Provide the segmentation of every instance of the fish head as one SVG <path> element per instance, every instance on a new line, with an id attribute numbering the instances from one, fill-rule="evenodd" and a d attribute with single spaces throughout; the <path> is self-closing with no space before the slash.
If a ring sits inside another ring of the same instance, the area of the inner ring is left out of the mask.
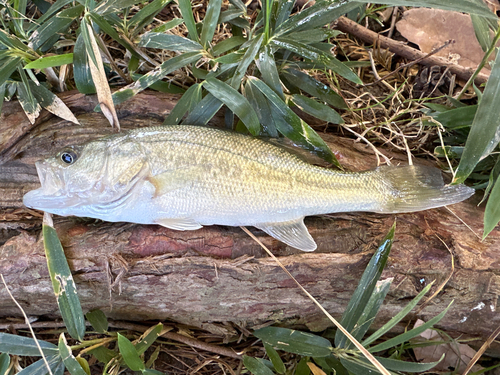
<path id="1" fill-rule="evenodd" d="M 86 216 L 81 214 L 79 208 L 91 206 L 104 207 L 118 200 L 131 191 L 132 187 L 136 185 L 145 166 L 145 162 L 141 150 L 135 145 L 130 146 L 123 142 L 115 142 L 112 138 L 94 141 L 80 146 L 72 146 L 64 148 L 55 155 L 35 164 L 40 182 L 41 187 L 24 195 L 23 202 L 25 206 L 61 215 L 69 215 Z"/>

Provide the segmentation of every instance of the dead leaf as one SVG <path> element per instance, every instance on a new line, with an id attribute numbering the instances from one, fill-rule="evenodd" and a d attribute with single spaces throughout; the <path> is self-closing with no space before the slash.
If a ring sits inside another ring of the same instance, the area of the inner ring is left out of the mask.
<path id="1" fill-rule="evenodd" d="M 120 131 L 120 126 L 113 101 L 111 92 L 104 69 L 100 52 L 91 27 L 86 23 L 85 23 L 88 30 L 94 55 L 96 56 L 97 66 L 94 63 L 90 55 L 88 59 L 92 77 L 96 88 L 97 95 L 101 109 L 104 115 L 108 120 L 113 128 L 115 125 Z"/>
<path id="2" fill-rule="evenodd" d="M 313 374 L 314 375 L 326 375 L 326 373 L 321 369 L 313 363 L 311 362 L 307 362 L 307 364 L 309 368 Z"/>
<path id="3" fill-rule="evenodd" d="M 457 12 L 425 8 L 414 8 L 404 12 L 402 20 L 396 23 L 396 28 L 407 40 L 418 45 L 422 52 L 429 53 L 434 49 L 440 47 L 447 41 L 451 39 L 455 40 L 455 43 L 435 54 L 464 67 L 475 69 L 482 60 L 484 53 L 476 37 L 470 16 Z"/>
<path id="4" fill-rule="evenodd" d="M 422 362 L 424 363 L 438 361 L 444 353 L 445 358 L 436 366 L 431 370 L 436 371 L 448 371 L 453 370 L 457 373 L 462 373 L 465 369 L 469 362 L 474 356 L 476 351 L 468 345 L 455 342 L 448 344 L 438 344 L 430 346 L 412 348 L 418 362 Z M 409 341 L 414 344 L 419 343 L 429 343 L 431 341 L 442 342 L 448 339 L 441 337 L 437 331 L 428 329 L 423 332 L 416 338 Z M 478 371 L 482 369 L 482 367 L 476 364 L 472 369 L 472 371 Z M 425 323 L 421 320 L 417 320 L 414 327 L 417 327 Z"/>

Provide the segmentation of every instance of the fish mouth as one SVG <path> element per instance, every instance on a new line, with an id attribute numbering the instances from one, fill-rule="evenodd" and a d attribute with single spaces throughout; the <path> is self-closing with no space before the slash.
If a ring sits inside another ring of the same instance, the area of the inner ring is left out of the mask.
<path id="1" fill-rule="evenodd" d="M 31 191 L 24 195 L 23 200 L 23 204 L 27 207 L 41 210 L 49 212 L 54 209 L 60 209 L 76 205 L 77 201 L 76 197 L 67 194 L 64 188 L 64 181 L 59 173 L 45 161 L 35 162 L 36 169 L 41 184 L 40 188 Z"/>

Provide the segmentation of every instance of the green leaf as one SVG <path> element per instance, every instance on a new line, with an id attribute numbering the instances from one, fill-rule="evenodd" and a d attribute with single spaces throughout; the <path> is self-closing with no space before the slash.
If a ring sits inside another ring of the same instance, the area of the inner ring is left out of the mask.
<path id="1" fill-rule="evenodd" d="M 173 0 L 155 0 L 145 6 L 132 16 L 128 23 L 129 27 L 135 27 L 133 35 L 137 35 L 146 25 L 151 23 L 154 16 L 160 12 L 164 7 Z"/>
<path id="2" fill-rule="evenodd" d="M 441 320 L 450 308 L 453 302 L 451 302 L 446 309 L 436 316 L 420 326 L 413 329 L 381 343 L 372 347 L 366 348 L 372 353 L 379 352 L 396 346 L 401 344 L 415 337 L 426 330 L 430 328 Z"/>
<path id="3" fill-rule="evenodd" d="M 144 47 L 162 49 L 181 52 L 199 52 L 204 49 L 200 44 L 189 39 L 176 35 L 150 32 L 143 35 L 139 44 L 140 47 Z"/>
<path id="4" fill-rule="evenodd" d="M 10 356 L 6 353 L 1 353 L 0 356 L 0 374 L 2 375 L 6 375 L 7 373 L 7 369 L 9 368 L 10 362 Z"/>
<path id="5" fill-rule="evenodd" d="M 273 38 L 271 42 L 276 48 L 283 48 L 299 55 L 305 58 L 321 64 L 327 68 L 332 70 L 343 77 L 357 84 L 361 84 L 363 83 L 359 77 L 348 67 L 333 56 L 321 50 L 314 47 L 294 40 L 286 37 L 281 37 L 279 38 Z"/>
<path id="6" fill-rule="evenodd" d="M 295 86 L 299 87 L 300 89 L 317 98 L 337 108 L 347 109 L 347 106 L 342 97 L 329 87 L 323 83 L 316 80 L 307 74 L 293 69 L 283 70 L 283 74 L 286 79 Z"/>
<path id="7" fill-rule="evenodd" d="M 195 84 L 190 86 L 186 92 L 182 96 L 170 113 L 166 118 L 163 125 L 175 125 L 179 124 L 185 114 L 190 111 L 201 101 L 202 97 L 202 84 Z"/>
<path id="8" fill-rule="evenodd" d="M 85 314 L 85 316 L 96 332 L 103 334 L 107 332 L 108 330 L 108 322 L 105 314 L 99 309 L 95 309 Z"/>
<path id="9" fill-rule="evenodd" d="M 223 104 L 220 100 L 216 98 L 210 93 L 209 93 L 197 104 L 182 123 L 190 125 L 206 125 L 222 106 Z"/>
<path id="10" fill-rule="evenodd" d="M 446 354 L 443 354 L 439 361 L 426 363 L 422 363 L 408 362 L 389 358 L 377 357 L 376 358 L 383 366 L 389 370 L 397 371 L 412 372 L 424 372 L 429 370 L 434 367 L 441 362 L 444 358 Z M 365 359 L 362 360 L 365 361 Z"/>
<path id="11" fill-rule="evenodd" d="M 431 116 L 445 127 L 449 129 L 458 129 L 466 127 L 470 127 L 473 122 L 475 116 L 479 105 L 472 105 L 453 109 L 437 113 L 432 113 Z"/>
<path id="12" fill-rule="evenodd" d="M 352 296 L 340 322 L 340 323 L 347 331 L 351 332 L 359 320 L 363 313 L 365 307 L 370 299 L 383 270 L 385 266 L 393 243 L 396 224 L 394 223 L 389 232 L 381 242 L 378 248 L 375 252 L 365 270 L 355 291 Z M 335 346 L 339 348 L 347 348 L 351 347 L 351 342 L 339 329 L 335 336 Z"/>
<path id="13" fill-rule="evenodd" d="M 38 348 L 34 339 L 26 337 L 5 333 L 0 332 L 0 352 L 7 353 L 12 355 L 27 356 L 41 356 L 40 352 Z M 42 340 L 38 340 L 38 343 L 40 346 L 44 355 L 49 356 L 58 354 L 58 349 L 56 345 Z"/>
<path id="14" fill-rule="evenodd" d="M 270 369 L 264 364 L 262 359 L 258 358 L 251 357 L 244 355 L 243 358 L 243 362 L 245 366 L 252 374 L 257 375 L 272 375 L 274 374 L 272 370 Z"/>
<path id="15" fill-rule="evenodd" d="M 308 333 L 284 328 L 272 327 L 266 327 L 261 329 L 254 331 L 254 335 L 259 338 L 265 343 L 279 350 L 304 356 L 325 357 L 331 354 L 333 348 L 329 340 L 322 337 Z"/>
<path id="16" fill-rule="evenodd" d="M 29 33 L 33 32 L 32 31 L 37 29 L 49 19 L 67 5 L 73 3 L 74 0 L 58 0 L 52 4 L 51 5 L 49 9 L 40 17 L 35 21 L 37 22 L 32 22 L 28 28 Z"/>
<path id="17" fill-rule="evenodd" d="M 169 30 L 174 28 L 178 26 L 183 23 L 184 23 L 184 20 L 181 18 L 175 18 L 171 20 L 166 22 L 160 26 L 153 29 L 152 32 L 157 32 L 162 33 Z"/>
<path id="18" fill-rule="evenodd" d="M 392 279 L 385 279 L 377 282 L 375 288 L 372 293 L 365 307 L 364 307 L 362 315 L 361 315 L 351 333 L 359 342 L 364 336 L 373 322 L 388 292 L 392 282 Z"/>
<path id="19" fill-rule="evenodd" d="M 218 23 L 227 23 L 241 16 L 243 16 L 246 14 L 242 10 L 236 7 L 234 7 L 230 6 L 227 10 L 223 11 L 221 11 L 218 21 Z"/>
<path id="20" fill-rule="evenodd" d="M 393 317 L 385 324 L 370 336 L 361 343 L 365 347 L 366 347 L 373 342 L 389 331 L 398 323 L 410 312 L 432 287 L 433 283 L 431 283 L 424 288 L 415 298 L 398 313 Z"/>
<path id="21" fill-rule="evenodd" d="M 277 4 L 276 15 L 275 24 L 275 28 L 277 28 L 284 22 L 289 18 L 294 6 L 295 2 L 294 0 L 280 0 Z"/>
<path id="22" fill-rule="evenodd" d="M 63 10 L 58 13 L 53 17 L 52 17 L 45 22 L 31 34 L 29 47 L 36 50 L 43 46 L 43 45 L 57 34 L 61 32 L 70 26 L 72 22 L 76 20 L 82 13 L 84 9 L 83 5 L 76 5 L 76 6 Z"/>
<path id="23" fill-rule="evenodd" d="M 2 83 L 4 84 L 0 84 L 0 114 L 2 113 L 2 109 L 5 96 L 6 87 L 6 83 Z"/>
<path id="24" fill-rule="evenodd" d="M 145 366 L 136 349 L 132 343 L 125 337 L 119 333 L 117 333 L 119 350 L 122 355 L 123 359 L 128 367 L 133 371 L 141 371 L 145 370 Z"/>
<path id="25" fill-rule="evenodd" d="M 44 245 L 49 272 L 53 287 L 62 317 L 69 334 L 75 339 L 81 341 L 85 333 L 85 320 L 78 296 L 75 284 L 70 270 L 62 247 L 56 232 L 52 226 L 44 223 L 42 231 Z"/>
<path id="26" fill-rule="evenodd" d="M 235 113 L 248 129 L 252 135 L 258 135 L 260 130 L 260 124 L 257 115 L 252 107 L 245 97 L 236 90 L 227 84 L 221 81 L 211 77 L 208 77 L 204 83 L 204 87 L 215 97 L 227 106 L 231 111 Z"/>
<path id="27" fill-rule="evenodd" d="M 299 108 L 303 111 L 321 120 L 335 124 L 340 124 L 344 123 L 342 117 L 334 110 L 328 106 L 318 102 L 308 97 L 301 95 L 296 94 L 292 96 L 292 102 Z"/>
<path id="28" fill-rule="evenodd" d="M 183 94 L 187 91 L 182 88 L 178 86 L 177 86 L 171 82 L 163 81 L 158 81 L 149 86 L 150 89 L 155 90 L 161 92 L 175 94 Z M 143 75 L 134 73 L 131 75 L 134 80 L 136 80 L 140 79 Z"/>
<path id="29" fill-rule="evenodd" d="M 278 353 L 272 346 L 268 344 L 264 344 L 265 349 L 267 354 L 273 365 L 275 370 L 280 374 L 284 374 L 286 370 L 286 368 Z"/>
<path id="30" fill-rule="evenodd" d="M 206 14 L 203 20 L 201 33 L 200 40 L 201 44 L 206 48 L 208 48 L 211 41 L 212 41 L 218 22 L 219 17 L 221 10 L 222 0 L 210 0 L 207 6 Z"/>
<path id="31" fill-rule="evenodd" d="M 340 359 L 342 365 L 353 374 L 374 375 L 380 375 L 380 372 L 370 363 L 365 362 L 361 360 Z"/>
<path id="32" fill-rule="evenodd" d="M 86 52 L 86 48 L 84 42 L 84 38 L 81 32 L 76 41 L 74 49 L 74 57 L 73 66 L 74 78 L 76 86 L 79 92 L 83 94 L 95 94 L 96 90 L 91 74 L 90 70 L 88 57 Z M 84 26 L 81 30 L 87 29 Z"/>
<path id="33" fill-rule="evenodd" d="M 3 85 L 16 69 L 21 66 L 21 63 L 22 59 L 18 57 L 11 57 L 1 60 L 0 61 L 0 85 Z"/>
<path id="34" fill-rule="evenodd" d="M 37 86 L 34 82 L 30 81 L 29 84 L 31 90 L 37 102 L 44 108 L 55 115 L 61 118 L 79 125 L 79 122 L 71 111 L 61 99 L 41 84 Z"/>
<path id="35" fill-rule="evenodd" d="M 320 29 L 315 29 L 302 31 L 293 33 L 293 40 L 303 43 L 309 44 L 321 42 L 327 39 L 335 37 L 343 33 L 338 30 L 333 30 L 325 28 L 318 28 Z M 330 44 L 327 45 L 331 48 L 333 46 Z"/>
<path id="36" fill-rule="evenodd" d="M 285 97 L 283 93 L 279 76 L 275 61 L 271 49 L 271 48 L 268 44 L 264 49 L 260 51 L 258 57 L 255 61 L 260 72 L 262 76 L 262 80 L 278 94 L 282 100 L 285 100 Z"/>
<path id="37" fill-rule="evenodd" d="M 246 74 L 248 67 L 256 57 L 262 43 L 263 39 L 263 35 L 261 35 L 249 42 L 248 47 L 234 74 L 230 85 L 234 88 L 238 88 L 242 82 L 243 78 Z"/>
<path id="38" fill-rule="evenodd" d="M 159 336 L 163 329 L 163 324 L 160 323 L 155 326 L 151 327 L 148 331 L 143 334 L 135 346 L 135 348 L 138 354 L 141 355 L 152 345 Z"/>
<path id="39" fill-rule="evenodd" d="M 488 156 L 495 148 L 498 144 L 500 139 L 500 118 L 494 109 L 500 107 L 500 53 L 498 53 L 484 91 L 483 97 L 479 105 L 468 137 L 465 145 L 464 152 L 460 161 L 453 183 L 463 183 L 465 180 L 474 169 L 478 162 Z"/>
<path id="40" fill-rule="evenodd" d="M 273 118 L 279 132 L 303 147 L 313 152 L 327 161 L 338 166 L 340 166 L 335 156 L 322 139 L 313 129 L 296 115 L 265 83 L 254 77 L 250 77 L 249 81 L 254 85 L 266 96 L 270 103 Z"/>
<path id="41" fill-rule="evenodd" d="M 101 1 L 98 5 L 93 11 L 99 14 L 104 15 L 113 13 L 119 13 L 125 9 L 134 5 L 138 3 L 142 2 L 142 0 L 104 0 L 106 1 Z"/>
<path id="42" fill-rule="evenodd" d="M 491 36 L 490 34 L 490 30 L 487 19 L 483 17 L 478 16 L 474 14 L 471 14 L 471 18 L 475 33 L 476 38 L 478 41 L 483 51 L 486 52 L 489 48 L 492 42 Z"/>
<path id="43" fill-rule="evenodd" d="M 256 88 L 247 80 L 244 87 L 244 94 L 247 99 L 254 109 L 257 115 L 265 133 L 272 137 L 278 137 L 279 135 L 271 113 L 271 108 L 268 99 Z"/>
<path id="44" fill-rule="evenodd" d="M 60 333 L 59 342 L 58 348 L 59 348 L 60 355 L 65 366 L 67 368 L 71 375 L 88 375 L 73 355 L 70 347 L 68 345 L 64 333 Z"/>
<path id="45" fill-rule="evenodd" d="M 88 12 L 87 15 L 86 20 L 90 19 L 98 25 L 100 29 L 121 45 L 131 53 L 134 57 L 140 58 L 139 54 L 136 50 L 134 46 L 127 41 L 122 38 L 111 24 L 101 15 L 94 12 Z M 90 39 L 88 39 L 87 43 L 88 50 L 92 52 L 91 44 Z M 89 38 L 88 34 L 85 27 L 84 33 L 85 39 Z"/>
<path id="46" fill-rule="evenodd" d="M 187 27 L 188 31 L 189 38 L 194 41 L 199 43 L 200 41 L 196 27 L 196 23 L 195 22 L 190 0 L 178 0 L 179 9 Z"/>
<path id="47" fill-rule="evenodd" d="M 26 69 L 41 69 L 69 64 L 73 64 L 73 53 L 64 54 L 60 55 L 44 57 L 31 62 L 24 67 Z"/>
<path id="48" fill-rule="evenodd" d="M 25 368 L 15 375 L 47 375 L 48 373 L 45 361 L 41 359 L 36 362 Z M 54 375 L 63 374 L 64 370 L 64 365 L 61 356 L 57 355 L 49 356 L 45 358 L 48 363 L 49 367 Z M 60 370 L 62 367 L 62 371 Z"/>
<path id="49" fill-rule="evenodd" d="M 172 58 L 166 61 L 156 68 L 143 76 L 133 83 L 119 90 L 113 94 L 113 100 L 115 104 L 119 104 L 131 98 L 154 83 L 160 80 L 168 74 L 189 64 L 198 60 L 202 55 L 197 52 L 188 52 Z"/>
<path id="50" fill-rule="evenodd" d="M 242 59 L 244 55 L 244 52 L 240 51 L 236 51 L 231 53 L 218 57 L 214 59 L 215 62 L 221 64 L 235 64 L 239 63 Z"/>
<path id="51" fill-rule="evenodd" d="M 41 108 L 34 97 L 29 84 L 25 71 L 22 69 L 18 69 L 19 74 L 20 74 L 22 79 L 22 83 L 17 83 L 17 97 L 23 109 L 31 123 L 34 123 L 39 114 Z"/>
<path id="52" fill-rule="evenodd" d="M 305 30 L 311 30 L 328 24 L 359 6 L 361 3 L 356 1 L 342 2 L 331 2 L 319 1 L 312 6 L 294 15 L 280 25 L 275 31 L 275 36 L 278 36 L 297 32 Z"/>
<path id="53" fill-rule="evenodd" d="M 89 351 L 89 355 L 90 354 L 96 357 L 100 362 L 105 363 L 109 363 L 113 358 L 117 357 L 118 354 L 112 350 L 111 350 L 104 346 L 100 346 L 96 348 Z"/>
<path id="54" fill-rule="evenodd" d="M 293 375 L 309 375 L 311 371 L 310 370 L 309 366 L 307 364 L 309 361 L 308 357 L 303 357 L 299 362 L 295 370 L 295 374 Z"/>
<path id="55" fill-rule="evenodd" d="M 500 220 L 500 183 L 498 179 L 497 179 L 492 188 L 488 201 L 486 205 L 484 217 L 484 223 L 483 240 L 496 226 Z"/>
<path id="56" fill-rule="evenodd" d="M 384 4 L 392 6 L 427 7 L 473 14 L 496 20 L 497 16 L 487 7 L 485 3 L 480 0 L 455 0 L 451 1 L 435 0 L 383 0 L 376 3 L 379 4 Z M 367 3 L 371 2 L 367 0 L 358 2 Z"/>
<path id="57" fill-rule="evenodd" d="M 218 56 L 227 52 L 241 45 L 246 42 L 246 38 L 239 36 L 234 36 L 229 38 L 228 38 L 218 43 L 214 46 L 212 48 L 212 55 L 214 56 Z"/>
<path id="58" fill-rule="evenodd" d="M 27 47 L 16 35 L 10 34 L 5 31 L 1 29 L 0 30 L 0 45 L 3 45 L 9 49 L 18 49 L 25 52 L 29 51 L 28 45 Z"/>

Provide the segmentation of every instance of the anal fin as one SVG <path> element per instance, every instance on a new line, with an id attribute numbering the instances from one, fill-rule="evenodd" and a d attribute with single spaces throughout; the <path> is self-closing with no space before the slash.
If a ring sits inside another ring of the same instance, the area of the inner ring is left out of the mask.
<path id="1" fill-rule="evenodd" d="M 315 250 L 317 246 L 314 240 L 308 231 L 308 230 L 303 221 L 303 216 L 301 218 L 294 220 L 284 222 L 272 223 L 266 223 L 254 225 L 257 228 L 262 230 L 271 236 L 291 246 L 300 250 L 309 252 Z"/>
<path id="2" fill-rule="evenodd" d="M 155 219 L 156 224 L 166 227 L 170 229 L 179 230 L 196 230 L 202 228 L 202 225 L 195 221 L 191 219 L 185 218 L 164 218 L 160 219 Z"/>

